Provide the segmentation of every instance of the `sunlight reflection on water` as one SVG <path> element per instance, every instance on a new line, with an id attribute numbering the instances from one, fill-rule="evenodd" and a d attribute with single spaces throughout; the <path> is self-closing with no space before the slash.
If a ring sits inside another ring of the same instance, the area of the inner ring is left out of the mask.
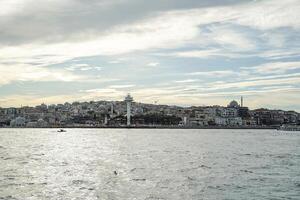
<path id="1" fill-rule="evenodd" d="M 300 132 L 286 134 L 272 130 L 174 130 L 78 129 L 68 129 L 66 133 L 59 133 L 54 129 L 0 129 L 0 199 L 109 199 L 272 199 L 299 199 L 300 183 Z"/>

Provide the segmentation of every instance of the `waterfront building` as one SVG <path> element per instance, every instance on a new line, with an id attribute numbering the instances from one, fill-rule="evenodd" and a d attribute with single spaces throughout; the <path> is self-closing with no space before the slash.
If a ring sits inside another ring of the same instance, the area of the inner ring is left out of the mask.
<path id="1" fill-rule="evenodd" d="M 247 119 L 242 119 L 242 124 L 245 126 L 256 126 L 257 125 L 257 121 L 255 119 L 251 118 L 245 118 Z"/>
<path id="2" fill-rule="evenodd" d="M 227 125 L 232 126 L 240 126 L 244 123 L 243 122 L 241 117 L 234 117 L 232 118 L 228 118 L 227 121 Z"/>
<path id="3" fill-rule="evenodd" d="M 221 126 L 226 126 L 227 125 L 227 121 L 226 118 L 220 117 L 216 117 L 215 120 L 215 124 Z"/>
<path id="4" fill-rule="evenodd" d="M 49 126 L 48 125 L 48 124 L 45 120 L 41 119 L 40 118 L 37 122 L 37 126 L 41 128 Z"/>
<path id="5" fill-rule="evenodd" d="M 26 125 L 27 128 L 44 128 L 48 126 L 49 124 L 45 121 L 42 119 L 40 119 L 37 121 L 28 122 Z"/>
<path id="6" fill-rule="evenodd" d="M 26 119 L 23 117 L 18 117 L 16 118 L 12 120 L 11 119 L 10 126 L 13 127 L 24 127 L 26 123 Z"/>
<path id="7" fill-rule="evenodd" d="M 249 108 L 247 107 L 239 107 L 238 110 L 238 116 L 244 118 L 242 119 L 249 118 L 250 117 L 249 110 Z"/>
<path id="8" fill-rule="evenodd" d="M 221 117 L 228 118 L 233 118 L 238 116 L 238 111 L 236 107 L 226 107 L 224 108 L 219 108 L 219 114 Z"/>
<path id="9" fill-rule="evenodd" d="M 243 123 L 242 119 L 239 117 L 234 117 L 226 118 L 220 117 L 216 117 L 215 120 L 215 124 L 221 126 L 241 126 Z"/>
<path id="10" fill-rule="evenodd" d="M 27 128 L 34 128 L 38 127 L 37 122 L 28 122 L 26 125 Z"/>

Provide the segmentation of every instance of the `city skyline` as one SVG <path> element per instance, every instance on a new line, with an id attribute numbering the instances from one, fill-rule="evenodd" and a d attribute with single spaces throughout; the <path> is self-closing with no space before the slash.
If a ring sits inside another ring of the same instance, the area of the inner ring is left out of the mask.
<path id="1" fill-rule="evenodd" d="M 170 1 L 106 0 L 85 2 L 81 0 L 44 1 L 43 4 L 36 4 L 31 0 L 0 0 L 1 7 L 0 32 L 0 107 L 18 107 L 27 105 L 52 104 L 77 101 L 123 100 L 128 92 L 139 102 L 184 106 L 219 105 L 225 106 L 233 99 L 239 100 L 240 96 L 244 96 L 246 106 L 252 109 L 257 108 L 279 109 L 300 111 L 300 11 L 300 2 L 296 0 L 281 1 L 277 0 L 261 0 L 248 1 L 240 0 L 210 1 L 206 0 Z"/>
<path id="2" fill-rule="evenodd" d="M 127 93 L 123 99 L 118 100 L 120 99 L 115 100 L 111 99 L 107 100 L 108 99 L 102 99 L 86 101 L 63 101 L 56 103 L 48 104 L 44 102 L 34 105 L 22 105 L 18 106 L 0 107 L 0 109 L 13 109 L 32 108 L 41 107 L 47 106 L 52 107 L 64 105 L 68 105 L 75 104 L 75 105 L 80 104 L 101 103 L 99 102 L 105 103 L 103 102 L 108 103 L 113 106 L 116 103 L 120 103 L 124 102 L 125 103 L 125 107 L 131 110 L 131 108 L 127 106 L 127 100 L 128 98 L 132 98 L 131 102 L 137 104 L 141 104 L 155 106 L 159 106 L 176 107 L 186 109 L 195 107 L 195 108 L 216 107 L 230 107 L 230 104 L 235 103 L 238 107 L 245 108 L 252 110 L 263 110 L 278 111 L 293 112 L 297 112 L 297 110 L 286 110 L 279 108 L 257 107 L 252 108 L 246 105 L 245 104 L 245 100 L 243 96 L 240 96 L 240 99 L 232 99 L 229 101 L 221 105 L 220 104 L 194 105 L 187 105 L 165 104 L 161 104 L 157 101 L 149 103 L 147 102 L 137 101 L 132 97 L 130 93 Z"/>
<path id="3" fill-rule="evenodd" d="M 228 128 L 232 127 L 237 128 L 270 128 L 272 129 L 287 126 L 292 127 L 300 123 L 300 114 L 294 111 L 276 110 L 265 109 L 265 108 L 252 110 L 243 105 L 243 98 L 242 96 L 239 103 L 235 100 L 228 102 L 228 106 L 221 106 L 217 105 L 209 106 L 198 106 L 186 107 L 151 104 L 147 104 L 139 102 L 135 102 L 132 96 L 128 94 L 122 101 L 102 101 L 76 102 L 53 105 L 42 104 L 34 107 L 30 107 L 26 106 L 18 108 L 0 108 L 0 126 L 5 128 L 9 127 L 13 128 L 20 127 L 34 128 L 59 127 L 99 127 L 97 128 L 106 127 L 150 127 L 192 128 L 205 128 L 219 127 Z"/>

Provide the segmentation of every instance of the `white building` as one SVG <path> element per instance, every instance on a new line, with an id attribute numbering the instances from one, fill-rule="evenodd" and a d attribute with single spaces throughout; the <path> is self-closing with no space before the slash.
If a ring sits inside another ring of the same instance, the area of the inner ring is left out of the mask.
<path id="1" fill-rule="evenodd" d="M 240 117 L 226 118 L 220 117 L 216 117 L 215 119 L 215 123 L 216 125 L 225 126 L 239 126 L 243 125 L 243 122 L 241 118 Z"/>
<path id="2" fill-rule="evenodd" d="M 39 119 L 37 122 L 37 126 L 42 128 L 43 127 L 47 127 L 48 125 L 48 123 L 42 119 Z"/>
<path id="3" fill-rule="evenodd" d="M 231 107 L 224 107 L 226 108 L 221 108 L 219 109 L 220 115 L 221 117 L 228 118 L 234 118 L 238 116 L 238 112 L 237 108 Z"/>
<path id="4" fill-rule="evenodd" d="M 233 118 L 228 118 L 227 121 L 227 125 L 234 126 L 239 126 L 243 125 L 243 122 L 241 117 L 235 117 Z"/>
<path id="5" fill-rule="evenodd" d="M 23 117 L 17 117 L 16 119 L 12 120 L 11 119 L 10 126 L 13 127 L 24 127 L 26 123 L 26 119 Z"/>
<path id="6" fill-rule="evenodd" d="M 48 123 L 42 119 L 37 120 L 39 121 L 29 122 L 26 124 L 26 127 L 31 128 L 44 128 L 48 126 Z"/>
<path id="7" fill-rule="evenodd" d="M 215 123 L 216 125 L 225 126 L 227 125 L 227 119 L 225 118 L 220 117 L 216 117 L 215 119 Z"/>

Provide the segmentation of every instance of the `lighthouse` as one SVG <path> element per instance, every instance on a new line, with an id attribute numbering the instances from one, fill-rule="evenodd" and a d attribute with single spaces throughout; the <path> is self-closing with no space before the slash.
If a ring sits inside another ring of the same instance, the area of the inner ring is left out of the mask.
<path id="1" fill-rule="evenodd" d="M 131 122 L 131 102 L 133 102 L 133 99 L 130 95 L 129 93 L 125 98 L 124 102 L 125 100 L 127 107 L 127 126 L 130 126 Z"/>

